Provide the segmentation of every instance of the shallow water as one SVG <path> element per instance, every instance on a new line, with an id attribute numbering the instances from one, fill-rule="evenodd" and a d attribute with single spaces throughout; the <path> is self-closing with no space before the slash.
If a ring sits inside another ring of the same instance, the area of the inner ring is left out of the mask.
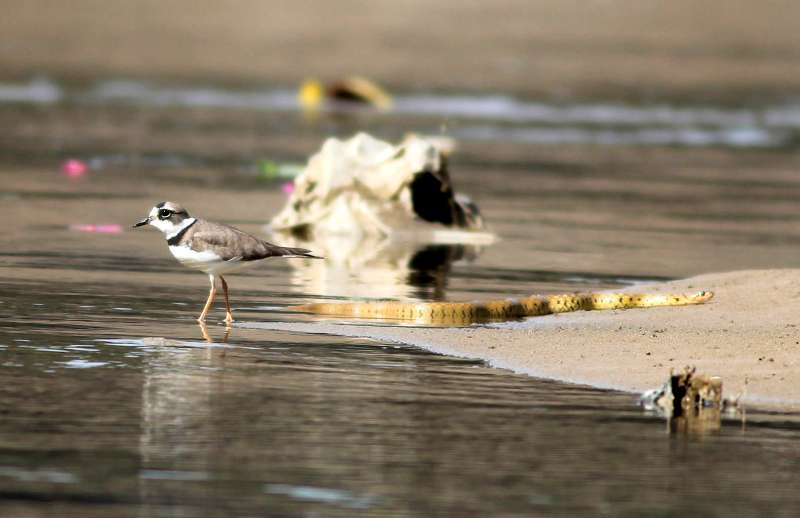
<path id="1" fill-rule="evenodd" d="M 156 232 L 128 230 L 157 200 L 177 199 L 195 213 L 258 233 L 283 202 L 279 182 L 258 179 L 259 159 L 300 162 L 329 134 L 347 135 L 358 128 L 393 138 L 415 128 L 437 132 L 443 115 L 406 112 L 390 116 L 366 112 L 326 114 L 314 120 L 283 110 L 246 111 L 223 107 L 71 102 L 51 104 L 19 102 L 0 106 L 0 120 L 8 130 L 0 138 L 0 216 L 4 222 L 0 266 L 0 513 L 10 515 L 301 515 L 584 514 L 793 514 L 798 506 L 800 420 L 796 416 L 750 412 L 744 424 L 737 418 L 726 419 L 720 432 L 697 437 L 669 436 L 664 420 L 640 411 L 631 395 L 542 381 L 406 347 L 342 338 L 221 327 L 219 306 L 205 331 L 193 321 L 206 295 L 206 278 L 176 265 Z M 236 317 L 244 321 L 309 319 L 286 311 L 287 306 L 322 298 L 387 297 L 426 300 L 460 300 L 606 288 L 642 281 L 732 269 L 800 266 L 798 156 L 784 149 L 737 149 L 715 146 L 662 147 L 543 145 L 487 139 L 462 142 L 450 165 L 457 189 L 472 194 L 500 241 L 484 247 L 411 246 L 388 243 L 348 243 L 347 262 L 283 262 L 230 277 Z M 93 166 L 81 178 L 68 178 L 58 167 L 67 158 L 85 159 Z M 120 233 L 84 232 L 91 225 L 120 225 Z M 449 127 L 464 127 L 472 114 L 450 114 Z"/>
<path id="2" fill-rule="evenodd" d="M 534 144 L 585 144 L 651 146 L 680 145 L 696 147 L 719 146 L 738 148 L 778 148 L 796 143 L 800 125 L 800 104 L 792 100 L 763 105 L 735 108 L 705 104 L 680 106 L 658 103 L 647 105 L 633 105 L 621 102 L 569 104 L 524 101 L 505 95 L 464 96 L 454 95 L 417 95 L 396 95 L 391 113 L 401 117 L 430 117 L 442 121 L 460 121 L 448 132 L 456 139 L 471 141 L 501 141 Z M 167 86 L 148 82 L 124 80 L 101 81 L 87 87 L 66 86 L 41 78 L 26 82 L 0 83 L 0 103 L 18 102 L 47 106 L 59 103 L 70 103 L 83 106 L 129 106 L 157 108 L 219 109 L 256 112 L 295 112 L 299 110 L 295 91 L 282 88 L 228 89 L 211 86 Z M 359 112 L 358 108 L 341 104 L 324 111 Z"/>
<path id="3" fill-rule="evenodd" d="M 3 480 L 0 509 L 14 517 L 39 513 L 107 516 L 143 513 L 161 516 L 240 514 L 297 514 L 350 515 L 354 513 L 411 515 L 479 513 L 487 515 L 552 511 L 569 514 L 672 512 L 715 515 L 769 508 L 779 514 L 799 505 L 800 460 L 795 445 L 800 436 L 800 421 L 794 416 L 751 414 L 745 422 L 729 418 L 717 434 L 697 437 L 669 436 L 664 420 L 636 408 L 634 396 L 538 380 L 484 367 L 479 363 L 429 354 L 409 347 L 369 343 L 356 340 L 234 328 L 227 337 L 223 326 L 209 325 L 210 344 L 192 319 L 195 290 L 124 283 L 111 294 L 106 286 L 29 282 L 4 284 L 0 338 L 3 348 L 0 436 L 0 476 Z M 281 296 L 267 290 L 246 296 Z"/>

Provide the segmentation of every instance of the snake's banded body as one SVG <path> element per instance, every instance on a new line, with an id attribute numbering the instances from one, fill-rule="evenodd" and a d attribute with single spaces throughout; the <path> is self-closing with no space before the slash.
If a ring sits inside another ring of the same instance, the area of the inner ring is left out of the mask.
<path id="1" fill-rule="evenodd" d="M 299 311 L 316 314 L 362 318 L 399 320 L 422 324 L 445 325 L 464 325 L 472 323 L 516 319 L 525 317 L 586 310 L 621 309 L 687 305 L 704 303 L 713 297 L 713 292 L 701 291 L 690 294 L 645 294 L 611 293 L 564 294 L 544 296 L 537 295 L 517 300 L 498 300 L 483 302 L 424 302 L 420 303 L 391 301 L 379 302 L 316 303 L 290 308 Z"/>

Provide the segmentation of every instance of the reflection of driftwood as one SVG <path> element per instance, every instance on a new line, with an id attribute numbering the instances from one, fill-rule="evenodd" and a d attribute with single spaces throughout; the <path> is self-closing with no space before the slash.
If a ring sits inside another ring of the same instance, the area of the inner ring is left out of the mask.
<path id="1" fill-rule="evenodd" d="M 454 194 L 444 155 L 433 142 L 412 135 L 396 146 L 361 133 L 348 140 L 328 139 L 318 153 L 311 157 L 305 169 L 295 180 L 295 188 L 287 204 L 270 223 L 273 230 L 290 233 L 309 239 L 326 234 L 367 235 L 392 235 L 398 232 L 409 233 L 447 227 L 474 230 L 483 229 L 483 221 L 476 206 L 468 198 Z"/>
<path id="2" fill-rule="evenodd" d="M 705 433 L 719 430 L 721 424 L 722 380 L 718 377 L 712 377 L 701 374 L 696 374 L 696 369 L 687 367 L 681 373 L 671 375 L 670 383 L 673 402 L 672 406 L 671 431 L 683 433 Z"/>
<path id="3" fill-rule="evenodd" d="M 662 387 L 645 392 L 641 398 L 642 405 L 647 409 L 656 411 L 669 419 L 670 431 L 676 433 L 703 434 L 720 430 L 722 412 L 729 408 L 738 409 L 739 396 L 730 402 L 723 399 L 721 378 L 697 373 L 695 368 L 686 366 L 680 373 L 671 373 L 670 378 Z"/>

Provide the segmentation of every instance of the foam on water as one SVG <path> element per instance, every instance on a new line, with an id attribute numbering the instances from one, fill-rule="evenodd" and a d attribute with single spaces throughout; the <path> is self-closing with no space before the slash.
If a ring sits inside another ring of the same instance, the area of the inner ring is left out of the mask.
<path id="1" fill-rule="evenodd" d="M 374 502 L 374 498 L 368 496 L 362 497 L 357 497 L 346 491 L 334 489 L 309 486 L 296 486 L 284 484 L 267 484 L 265 487 L 265 492 L 273 494 L 282 494 L 297 500 L 342 505 L 349 508 L 358 509 L 368 508 Z"/>

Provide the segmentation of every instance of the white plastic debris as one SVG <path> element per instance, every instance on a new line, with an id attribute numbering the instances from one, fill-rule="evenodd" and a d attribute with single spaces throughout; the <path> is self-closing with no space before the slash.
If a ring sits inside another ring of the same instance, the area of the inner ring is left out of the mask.
<path id="1" fill-rule="evenodd" d="M 436 231 L 457 229 L 474 231 L 484 229 L 484 224 L 475 204 L 463 195 L 455 195 L 448 175 L 445 156 L 436 143 L 414 135 L 409 136 L 398 145 L 392 145 L 362 132 L 347 140 L 328 139 L 317 154 L 312 156 L 302 173 L 295 178 L 294 190 L 286 205 L 270 224 L 273 231 L 288 232 L 312 241 L 315 235 L 390 236 L 396 234 L 423 233 L 429 241 Z M 469 232 L 465 232 L 464 241 L 470 242 Z M 482 241 L 486 241 L 487 233 L 477 233 L 483 235 Z"/>

